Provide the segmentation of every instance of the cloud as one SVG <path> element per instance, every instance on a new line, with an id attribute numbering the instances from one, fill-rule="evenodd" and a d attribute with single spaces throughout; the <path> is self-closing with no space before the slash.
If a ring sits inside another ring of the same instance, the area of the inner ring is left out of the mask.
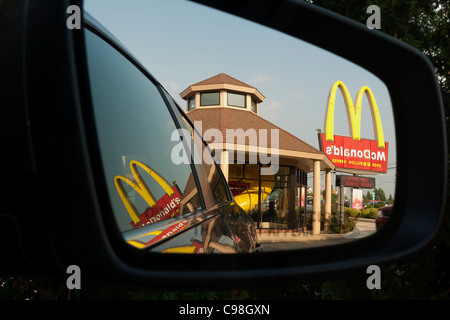
<path id="1" fill-rule="evenodd" d="M 163 86 L 169 91 L 177 91 L 179 87 L 177 83 L 173 81 L 169 80 L 170 81 L 165 81 L 163 82 Z"/>
<path id="2" fill-rule="evenodd" d="M 261 74 L 256 76 L 249 82 L 256 84 L 261 83 L 273 82 L 278 81 L 278 78 L 276 77 L 264 74 Z"/>
<path id="3" fill-rule="evenodd" d="M 283 110 L 284 103 L 283 102 L 267 99 L 259 106 L 259 108 L 258 112 L 260 116 L 270 121 L 275 120 L 276 120 Z"/>

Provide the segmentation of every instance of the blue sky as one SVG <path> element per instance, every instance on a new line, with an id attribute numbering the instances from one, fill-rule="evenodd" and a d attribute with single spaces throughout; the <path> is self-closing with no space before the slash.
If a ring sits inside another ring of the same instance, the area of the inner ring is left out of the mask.
<path id="1" fill-rule="evenodd" d="M 340 80 L 344 82 L 353 98 L 361 86 L 368 85 L 374 94 L 379 108 L 386 141 L 390 142 L 389 167 L 395 167 L 395 135 L 391 105 L 387 88 L 380 80 L 365 70 L 341 58 L 299 40 L 250 22 L 183 0 L 85 0 L 85 9 L 118 38 L 134 55 L 165 87 L 181 106 L 185 108 L 185 101 L 180 98 L 179 93 L 192 84 L 223 72 L 257 88 L 266 98 L 259 108 L 259 115 L 293 134 L 318 149 L 317 129 L 323 129 L 328 92 L 335 81 Z M 344 104 L 338 92 L 335 117 L 335 134 L 349 135 Z M 364 138 L 374 139 L 372 122 L 368 101 L 363 99 L 361 133 Z M 377 187 L 383 188 L 387 195 L 394 195 L 395 181 L 395 170 L 391 169 L 384 175 L 376 175 Z"/>

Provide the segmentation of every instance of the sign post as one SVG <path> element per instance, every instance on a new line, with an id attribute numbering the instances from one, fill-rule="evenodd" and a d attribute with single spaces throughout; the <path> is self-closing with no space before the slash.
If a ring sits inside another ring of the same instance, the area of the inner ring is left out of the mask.
<path id="1" fill-rule="evenodd" d="M 345 189 L 343 185 L 339 186 L 339 205 L 338 218 L 338 222 L 340 225 L 344 224 L 344 212 L 345 194 Z"/>

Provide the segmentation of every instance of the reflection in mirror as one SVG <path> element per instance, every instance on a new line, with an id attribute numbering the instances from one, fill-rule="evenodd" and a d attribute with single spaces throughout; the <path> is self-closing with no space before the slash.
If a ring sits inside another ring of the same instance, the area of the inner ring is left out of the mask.
<path id="1" fill-rule="evenodd" d="M 388 221 L 395 201 L 396 161 L 395 130 L 389 92 L 384 83 L 367 71 L 339 57 L 299 40 L 253 23 L 186 1 L 136 1 L 86 0 L 85 9 L 113 34 L 166 89 L 159 88 L 119 52 L 91 32 L 86 31 L 87 54 L 93 107 L 106 181 L 116 221 L 127 242 L 136 248 L 169 253 L 232 253 L 285 250 L 344 243 L 372 235 Z M 201 134 L 208 146 L 203 145 L 197 133 Z M 180 105 L 187 118 L 178 111 Z"/>

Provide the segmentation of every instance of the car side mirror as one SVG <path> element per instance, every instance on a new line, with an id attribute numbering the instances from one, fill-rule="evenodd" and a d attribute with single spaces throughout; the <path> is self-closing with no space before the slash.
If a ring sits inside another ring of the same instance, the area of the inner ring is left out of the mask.
<path id="1" fill-rule="evenodd" d="M 8 142 L 12 154 L 2 159 L 3 172 L 11 184 L 5 195 L 8 200 L 0 214 L 0 250 L 4 255 L 0 268 L 2 274 L 21 274 L 65 278 L 68 265 L 78 265 L 83 273 L 83 280 L 143 287 L 172 287 L 192 285 L 201 282 L 227 286 L 238 284 L 259 284 L 289 277 L 299 278 L 320 277 L 353 272 L 365 272 L 368 265 L 379 265 L 407 258 L 430 247 L 440 228 L 446 199 L 447 147 L 442 99 L 433 67 L 423 54 L 404 43 L 338 15 L 310 4 L 298 1 L 234 1 L 204 0 L 192 1 L 257 23 L 310 43 L 344 58 L 368 70 L 384 82 L 389 90 L 396 130 L 397 152 L 397 176 L 395 210 L 388 225 L 372 237 L 343 245 L 304 250 L 256 254 L 219 255 L 159 254 L 136 248 L 126 243 L 108 208 L 109 196 L 101 181 L 106 177 L 99 150 L 95 149 L 96 123 L 91 110 L 92 100 L 87 63 L 85 35 L 82 29 L 67 27 L 68 9 L 70 4 L 83 9 L 83 1 L 59 1 L 35 0 L 26 7 L 23 0 L 15 2 L 1 26 L 0 37 L 10 43 L 11 53 L 0 62 L 7 71 L 0 76 L 10 86 L 0 89 L 8 107 L 4 114 L 14 123 L 15 136 Z M 145 72 L 164 102 L 173 116 L 178 111 L 155 78 Z M 199 189 L 209 190 L 198 202 L 213 203 L 216 192 L 197 180 Z M 427 173 L 418 176 L 424 165 L 418 154 L 433 155 Z M 422 185 L 433 186 L 434 191 L 426 199 L 415 183 L 419 178 Z M 19 168 L 9 169 L 16 155 L 21 159 Z M 196 223 L 212 218 L 206 211 Z M 114 47 L 124 55 L 126 50 L 114 41 Z M 223 190 L 221 197 L 230 197 L 230 190 Z M 12 136 L 3 127 L 2 136 Z M 139 70 L 146 69 L 134 61 Z M 239 217 L 239 213 L 231 212 L 232 217 Z"/>

